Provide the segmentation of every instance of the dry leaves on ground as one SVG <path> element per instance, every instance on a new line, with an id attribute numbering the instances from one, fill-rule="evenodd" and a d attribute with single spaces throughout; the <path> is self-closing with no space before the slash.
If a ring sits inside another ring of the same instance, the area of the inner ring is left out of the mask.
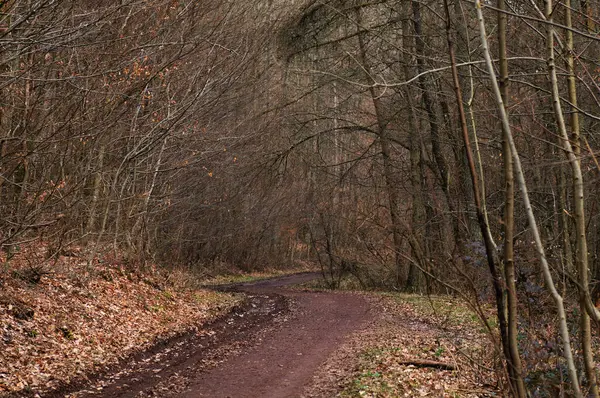
<path id="1" fill-rule="evenodd" d="M 57 261 L 49 262 L 44 259 L 45 247 L 25 249 L 8 264 L 3 260 L 6 269 L 0 275 L 0 396 L 17 391 L 45 391 L 113 363 L 135 352 L 148 347 L 158 340 L 167 338 L 200 326 L 209 319 L 230 308 L 241 299 L 233 295 L 204 290 L 185 289 L 166 282 L 166 278 L 158 276 L 156 270 L 143 273 L 127 271 L 124 267 L 110 263 L 98 264 L 90 269 L 81 255 L 71 253 L 69 257 L 61 256 Z M 30 276 L 40 275 L 39 280 Z"/>
<path id="2" fill-rule="evenodd" d="M 313 386 L 307 389 L 304 397 L 416 397 L 420 396 L 441 397 L 486 397 L 501 396 L 493 367 L 494 355 L 493 346 L 481 327 L 457 304 L 448 299 L 437 299 L 436 307 L 447 307 L 457 318 L 449 320 L 447 316 L 433 315 L 426 309 L 423 302 L 428 299 L 415 296 L 391 294 L 386 296 L 368 295 L 373 304 L 373 310 L 380 314 L 375 322 L 364 330 L 353 335 L 324 365 Z"/>

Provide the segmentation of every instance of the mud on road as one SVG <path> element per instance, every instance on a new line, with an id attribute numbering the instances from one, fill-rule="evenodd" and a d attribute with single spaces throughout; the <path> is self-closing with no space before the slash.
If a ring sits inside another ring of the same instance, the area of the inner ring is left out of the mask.
<path id="1" fill-rule="evenodd" d="M 288 287 L 318 278 L 319 274 L 305 273 L 256 282 L 218 287 L 223 290 L 241 292 L 247 295 L 245 302 L 226 315 L 203 327 L 201 333 L 191 332 L 161 344 L 146 352 L 139 354 L 105 374 L 94 377 L 89 384 L 74 384 L 48 395 L 48 397 L 160 397 L 263 398 L 300 397 L 326 359 L 344 340 L 347 335 L 364 327 L 372 318 L 369 305 L 361 296 L 343 293 L 302 291 Z"/>

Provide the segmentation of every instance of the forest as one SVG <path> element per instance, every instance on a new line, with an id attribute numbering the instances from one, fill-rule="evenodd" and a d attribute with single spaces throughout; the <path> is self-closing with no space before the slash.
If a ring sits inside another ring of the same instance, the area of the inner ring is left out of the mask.
<path id="1" fill-rule="evenodd" d="M 0 290 L 14 278 L 38 281 L 47 276 L 56 260 L 77 253 L 81 269 L 89 271 L 109 255 L 131 268 L 185 269 L 200 275 L 215 275 L 228 266 L 249 272 L 266 268 L 293 269 L 310 266 L 320 269 L 327 287 L 451 296 L 467 304 L 487 331 L 496 358 L 492 364 L 506 393 L 516 397 L 541 396 L 599 397 L 600 253 L 600 137 L 594 133 L 600 122 L 600 5 L 589 0 L 118 0 L 0 0 Z M 23 253 L 38 247 L 35 260 L 22 262 Z M 557 385 L 561 395 L 545 390 L 548 384 Z"/>

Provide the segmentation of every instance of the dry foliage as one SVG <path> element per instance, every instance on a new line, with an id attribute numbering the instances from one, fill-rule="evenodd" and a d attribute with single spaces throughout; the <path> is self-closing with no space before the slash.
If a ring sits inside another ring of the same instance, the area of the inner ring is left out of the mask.
<path id="1" fill-rule="evenodd" d="M 494 351 L 484 331 L 480 329 L 468 310 L 449 299 L 436 300 L 434 314 L 425 297 L 391 294 L 386 296 L 370 295 L 376 311 L 382 314 L 372 325 L 351 337 L 324 366 L 324 372 L 318 375 L 314 385 L 305 393 L 305 397 L 407 397 L 424 396 L 447 397 L 484 397 L 500 395 L 497 378 L 494 372 Z M 442 369 L 446 366 L 456 370 Z"/>
<path id="2" fill-rule="evenodd" d="M 0 295 L 0 321 L 2 337 L 0 344 L 0 396 L 19 390 L 42 391 L 47 390 L 113 363 L 137 351 L 147 348 L 157 341 L 200 326 L 209 319 L 231 308 L 239 299 L 232 295 L 205 290 L 183 288 L 183 283 L 174 283 L 153 267 L 144 272 L 131 272 L 115 261 L 99 263 L 90 268 L 83 257 L 73 252 L 70 257 L 60 256 L 55 262 L 42 262 L 46 247 L 24 249 L 9 262 L 13 273 L 4 272 L 1 279 L 2 289 Z M 27 277 L 39 274 L 43 270 L 40 279 Z M 181 282 L 181 274 L 174 279 Z"/>

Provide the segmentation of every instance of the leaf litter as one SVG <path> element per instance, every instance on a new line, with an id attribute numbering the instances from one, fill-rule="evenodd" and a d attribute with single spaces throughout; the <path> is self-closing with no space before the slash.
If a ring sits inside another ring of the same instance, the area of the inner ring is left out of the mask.
<path id="1" fill-rule="evenodd" d="M 5 255 L 0 261 L 0 327 L 0 396 L 19 395 L 33 395 L 49 391 L 76 379 L 84 378 L 89 374 L 98 372 L 137 352 L 148 348 L 158 341 L 177 335 L 196 327 L 201 334 L 201 325 L 227 311 L 242 299 L 237 295 L 187 287 L 182 281 L 191 276 L 176 273 L 166 274 L 154 266 L 146 266 L 144 272 L 135 271 L 118 260 L 108 258 L 89 266 L 78 249 L 50 261 L 46 257 L 48 248 L 43 246 L 22 248 L 8 263 Z M 33 279 L 26 277 L 36 268 L 38 272 Z"/>
<path id="2" fill-rule="evenodd" d="M 455 311 L 461 307 L 450 299 L 436 299 L 436 312 L 427 308 L 427 298 L 409 295 L 365 293 L 378 315 L 372 324 L 350 337 L 323 365 L 311 386 L 306 389 L 303 398 L 330 397 L 363 397 L 376 398 L 411 397 L 464 397 L 477 398 L 502 396 L 501 389 L 495 372 L 496 360 L 492 343 L 482 328 L 477 328 L 477 322 L 467 310 Z M 447 314 L 442 314 L 439 310 L 447 307 Z"/>

